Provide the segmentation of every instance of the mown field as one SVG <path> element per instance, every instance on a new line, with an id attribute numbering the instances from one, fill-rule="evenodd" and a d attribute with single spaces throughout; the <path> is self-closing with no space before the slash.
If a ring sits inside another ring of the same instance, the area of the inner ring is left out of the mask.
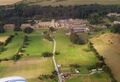
<path id="1" fill-rule="evenodd" d="M 120 1 L 118 0 L 25 0 L 24 2 L 24 0 L 21 2 L 26 3 L 33 5 L 40 5 L 45 6 L 50 5 L 55 6 L 62 5 L 66 6 L 71 5 L 78 5 L 91 4 L 96 4 L 94 3 L 99 4 L 109 5 L 112 4 L 120 4 Z"/>
<path id="2" fill-rule="evenodd" d="M 105 58 L 106 63 L 108 64 L 112 71 L 112 72 L 117 80 L 118 80 L 118 82 L 120 81 L 120 73 L 119 68 L 120 70 L 120 64 L 117 62 L 120 62 L 120 35 L 119 34 L 105 33 L 107 34 L 100 35 L 95 37 L 91 40 L 93 43 L 95 47 L 98 51 L 100 54 L 101 55 Z"/>
<path id="3" fill-rule="evenodd" d="M 34 33 L 28 35 L 28 46 L 25 48 L 23 49 L 25 50 L 24 55 L 20 60 L 16 62 L 12 61 L 4 61 L 0 63 L 0 79 L 1 77 L 12 76 L 21 76 L 26 78 L 28 82 L 54 82 L 54 80 L 47 79 L 45 80 L 40 80 L 37 78 L 41 75 L 51 75 L 54 70 L 54 66 L 52 60 L 52 58 L 46 58 L 42 57 L 42 53 L 47 51 L 52 52 L 52 46 L 53 48 L 52 42 L 48 42 L 50 41 L 44 39 L 42 35 L 42 32 L 45 30 L 40 30 L 33 32 Z M 62 30 L 59 30 L 55 33 L 54 34 L 57 44 L 57 52 L 61 52 L 60 53 L 59 55 L 56 55 L 56 59 L 57 63 L 61 65 L 61 71 L 64 72 L 71 72 L 71 69 L 70 64 L 79 64 L 80 66 L 79 71 L 80 69 L 80 74 L 83 74 L 83 75 L 76 75 L 71 77 L 66 80 L 66 82 L 109 82 L 110 78 L 109 78 L 108 74 L 104 73 L 104 72 L 97 74 L 84 76 L 84 75 L 89 73 L 89 71 L 87 68 L 90 66 L 95 65 L 96 62 L 98 62 L 98 60 L 93 52 L 89 50 L 88 45 L 76 45 L 72 44 L 68 36 L 64 34 L 66 33 L 65 32 L 62 28 Z M 20 45 L 23 39 L 23 37 L 24 33 L 20 32 L 20 34 L 19 32 L 6 47 L 9 46 L 7 50 L 4 53 L 10 50 L 10 49 L 14 49 L 10 52 L 7 53 L 12 53 L 16 52 L 17 47 L 20 47 L 16 45 Z M 3 55 L 2 53 L 0 57 L 10 57 L 9 55 L 5 54 L 2 56 Z M 4 34 L 0 35 L 0 36 L 12 34 L 13 32 L 10 33 Z M 14 47 L 12 47 L 13 45 L 14 43 Z M 30 55 L 25 55 L 28 54 Z"/>

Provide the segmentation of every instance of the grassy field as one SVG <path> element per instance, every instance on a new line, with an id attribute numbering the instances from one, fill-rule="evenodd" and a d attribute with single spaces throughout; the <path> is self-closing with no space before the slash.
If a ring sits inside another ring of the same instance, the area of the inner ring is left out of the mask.
<path id="1" fill-rule="evenodd" d="M 24 2 L 24 0 L 21 2 L 26 3 L 33 5 L 40 5 L 45 6 L 50 5 L 55 6 L 62 5 L 66 6 L 71 5 L 78 5 L 91 4 L 96 4 L 94 3 L 107 5 L 114 4 L 120 4 L 120 1 L 118 0 L 25 0 Z"/>
<path id="2" fill-rule="evenodd" d="M 51 74 L 54 69 L 53 67 L 52 60 L 51 58 L 43 58 L 39 57 L 41 58 L 31 58 L 21 59 L 20 61 L 16 62 L 16 63 L 12 61 L 2 62 L 0 64 L 0 77 L 15 76 L 21 76 L 27 79 L 28 81 L 29 82 L 36 82 L 36 81 L 40 75 L 44 75 Z M 29 81 L 32 80 L 34 81 Z M 44 81 L 39 81 L 42 82 Z"/>
<path id="3" fill-rule="evenodd" d="M 109 78 L 107 74 L 105 73 L 101 73 L 103 74 L 96 74 L 89 76 L 75 76 L 69 79 L 68 78 L 66 82 L 109 82 Z"/>
<path id="4" fill-rule="evenodd" d="M 25 48 L 25 52 L 26 50 L 25 54 L 29 54 L 29 56 L 41 56 L 42 53 L 47 51 L 50 52 L 52 51 L 52 42 L 49 42 L 47 39 L 46 41 L 42 35 L 42 32 L 45 30 L 40 30 L 42 31 L 36 31 L 33 33 L 29 35 L 28 34 L 29 39 L 29 43 L 28 41 L 29 45 L 28 44 L 27 48 Z"/>
<path id="5" fill-rule="evenodd" d="M 118 81 L 119 82 L 120 80 L 120 73 L 119 68 L 120 70 L 120 64 L 117 62 L 120 62 L 120 35 L 117 34 L 107 33 L 99 36 L 97 36 L 92 39 L 92 43 L 93 42 L 95 47 L 98 51 L 100 54 L 100 55 L 104 56 L 106 62 L 112 70 L 113 73 L 115 77 Z"/>
<path id="6" fill-rule="evenodd" d="M 18 32 L 18 35 L 14 37 L 10 43 L 6 46 L 4 47 L 5 49 L 6 50 L 1 53 L 0 54 L 0 59 L 9 58 L 10 58 L 15 55 L 23 42 L 23 40 L 24 34 L 20 32 L 19 34 Z M 10 33 L 6 33 L 1 35 L 0 36 L 4 36 L 8 35 L 8 36 L 14 33 L 8 32 Z"/>
<path id="7" fill-rule="evenodd" d="M 61 68 L 62 72 L 71 72 L 71 68 L 70 65 L 73 64 L 79 64 L 80 66 L 79 71 L 80 69 L 80 74 L 88 74 L 89 72 L 89 70 L 87 68 L 90 66 L 95 65 L 96 62 L 98 62 L 98 60 L 95 55 L 91 50 L 90 52 L 87 44 L 85 45 L 78 45 L 72 44 L 68 36 L 66 34 L 65 36 L 65 31 L 61 30 L 57 32 L 56 31 L 55 37 L 57 38 L 55 38 L 57 42 L 57 51 L 60 52 L 60 55 L 56 55 L 56 57 L 57 63 L 61 65 Z M 103 73 L 99 74 L 98 75 L 96 74 L 91 76 L 87 76 L 87 77 L 83 75 L 84 76 L 80 76 L 76 77 L 76 76 L 70 79 L 66 80 L 66 82 L 109 82 L 109 78 L 107 74 L 106 73 Z M 84 79 L 86 78 L 90 79 L 88 80 Z M 96 77 L 99 76 L 101 77 Z"/>
<path id="8" fill-rule="evenodd" d="M 29 54 L 29 56 L 24 56 L 17 62 L 16 63 L 12 61 L 5 61 L 0 63 L 0 77 L 13 76 L 21 76 L 26 78 L 28 82 L 54 82 L 54 80 L 46 79 L 48 80 L 41 80 L 41 81 L 37 78 L 41 75 L 47 75 L 52 74 L 52 73 L 54 70 L 53 61 L 52 63 L 52 58 L 45 58 L 41 57 L 41 54 L 46 51 L 52 51 L 52 47 L 53 47 L 52 43 L 48 41 L 43 38 L 42 33 L 45 30 L 37 30 L 39 31 L 34 31 L 33 33 L 28 35 L 29 39 L 28 43 L 30 44 L 25 48 L 25 54 Z M 78 45 L 72 44 L 68 36 L 64 34 L 66 33 L 65 32 L 62 28 L 61 30 L 58 30 L 55 34 L 54 33 L 57 44 L 57 51 L 61 53 L 58 55 L 56 55 L 56 60 L 58 64 L 61 64 L 61 68 L 62 72 L 71 72 L 71 67 L 68 65 L 73 64 L 79 64 L 80 66 L 80 73 L 83 74 L 88 74 L 89 72 L 89 70 L 87 68 L 92 65 L 95 65 L 96 62 L 98 62 L 98 60 L 93 52 L 89 50 L 88 45 Z M 98 82 L 108 82 L 109 78 L 107 74 L 103 72 L 104 73 L 97 74 L 90 76 L 74 76 L 66 80 L 66 82 L 93 82 L 91 81 Z M 13 38 L 12 42 L 10 42 L 7 46 L 6 45 L 7 49 L 0 57 L 8 57 L 12 56 L 8 53 L 14 54 L 21 44 L 21 43 L 23 40 L 23 36 L 24 34 L 20 32 L 17 36 Z M 6 33 L 8 34 L 2 34 L 4 35 L 8 35 L 11 33 Z M 88 80 L 85 79 L 83 78 L 87 78 Z M 6 55 L 5 53 L 6 51 Z M 3 55 L 5 56 L 2 56 Z"/>
<path id="9" fill-rule="evenodd" d="M 62 31 L 57 32 L 55 35 L 57 43 L 57 51 L 60 52 L 60 55 L 57 55 L 56 58 L 58 63 L 64 65 L 62 66 L 66 65 L 64 66 L 69 66 L 71 64 L 75 64 L 88 65 L 92 65 L 96 63 L 98 61 L 96 57 L 93 52 L 89 51 L 88 45 L 87 44 L 85 45 L 78 45 L 72 44 L 72 43 L 69 38 L 69 36 L 65 35 L 65 32 L 61 30 Z"/>

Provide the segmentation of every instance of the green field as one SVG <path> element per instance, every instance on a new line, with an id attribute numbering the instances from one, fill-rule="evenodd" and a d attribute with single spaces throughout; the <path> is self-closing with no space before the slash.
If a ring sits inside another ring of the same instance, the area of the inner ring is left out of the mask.
<path id="1" fill-rule="evenodd" d="M 89 76 L 75 76 L 69 79 L 68 78 L 66 82 L 109 82 L 110 81 L 108 75 L 104 73 L 100 74 L 96 74 Z"/>
<path id="2" fill-rule="evenodd" d="M 4 47 L 5 49 L 6 50 L 1 53 L 0 54 L 0 59 L 9 58 L 13 57 L 18 51 L 21 46 L 23 42 L 23 40 L 24 34 L 20 32 L 19 34 L 18 32 L 18 35 L 14 37 L 10 43 L 6 46 Z M 0 36 L 3 36 L 8 35 L 8 36 L 14 33 L 11 32 L 6 33 L 1 35 Z"/>
<path id="3" fill-rule="evenodd" d="M 78 45 L 72 44 L 69 38 L 70 37 L 64 34 L 66 33 L 62 30 L 58 32 L 55 34 L 55 35 L 57 43 L 57 51 L 60 52 L 60 53 L 61 54 L 56 56 L 57 63 L 62 65 L 64 69 L 67 69 L 67 66 L 69 69 L 69 65 L 72 64 L 79 64 L 84 67 L 85 65 L 85 67 L 88 66 L 93 65 L 98 61 L 96 57 L 92 51 L 89 51 L 88 45 L 87 44 L 85 45 Z"/>
<path id="4" fill-rule="evenodd" d="M 96 4 L 94 3 L 99 4 L 109 5 L 112 4 L 120 4 L 120 1 L 118 0 L 24 0 L 21 2 L 26 3 L 32 5 L 39 5 L 46 6 L 50 5 L 55 6 L 62 5 L 66 6 L 71 5 L 78 5 L 91 4 Z"/>
<path id="5" fill-rule="evenodd" d="M 25 47 L 25 54 L 29 54 L 29 56 L 41 56 L 42 53 L 47 51 L 50 52 L 52 51 L 52 42 L 47 41 L 49 40 L 44 39 L 44 36 L 43 38 L 42 34 L 44 30 L 40 30 L 42 31 L 36 31 L 29 35 L 28 34 L 29 42 L 28 40 L 29 45 L 28 45 L 26 49 Z"/>
<path id="6" fill-rule="evenodd" d="M 52 58 L 43 58 L 41 54 L 47 51 L 52 52 L 52 46 L 53 48 L 52 42 L 50 42 L 47 40 L 43 38 L 42 33 L 45 30 L 38 30 L 36 31 L 35 31 L 31 34 L 28 35 L 28 39 L 29 46 L 28 44 L 26 48 L 24 48 L 25 52 L 23 57 L 18 61 L 17 62 L 9 61 L 4 61 L 0 63 L 0 77 L 12 76 L 16 76 L 16 75 L 25 77 L 28 81 L 29 82 L 54 82 L 54 80 L 47 79 L 45 80 L 40 80 L 37 78 L 41 75 L 51 75 L 54 70 L 53 61 L 52 63 Z M 98 61 L 97 57 L 95 55 L 92 51 L 89 50 L 88 45 L 89 44 L 83 45 L 78 45 L 72 44 L 69 38 L 69 36 L 65 35 L 65 31 L 64 29 L 60 29 L 55 33 L 54 34 L 56 41 L 57 45 L 57 49 L 56 51 L 61 53 L 58 55 L 56 55 L 56 59 L 57 63 L 61 65 L 61 70 L 63 73 L 66 72 L 72 72 L 71 69 L 70 65 L 73 64 L 79 64 L 80 66 L 79 71 L 80 69 L 80 74 L 82 74 L 84 75 L 74 75 L 67 79 L 66 78 L 66 82 L 108 82 L 109 78 L 107 74 L 103 72 L 101 73 L 88 76 L 89 70 L 87 68 L 90 66 L 95 65 Z M 9 48 L 2 54 L 1 55 L 0 57 L 11 57 L 10 53 L 13 55 L 17 50 L 20 46 L 22 44 L 23 38 L 24 33 L 21 32 L 17 34 L 7 46 Z M 2 34 L 1 36 L 5 35 L 9 35 L 12 33 L 8 33 L 6 34 Z M 85 73 L 87 76 L 84 76 Z M 6 54 L 4 54 L 5 53 L 6 51 Z M 28 54 L 30 55 L 25 55 Z M 87 81 L 85 80 L 88 79 Z M 5 56 L 2 56 L 3 55 Z"/>
<path id="7" fill-rule="evenodd" d="M 21 59 L 20 61 L 16 62 L 16 63 L 12 61 L 2 62 L 0 64 L 0 77 L 15 76 L 21 76 L 29 80 L 32 80 L 33 79 L 33 82 L 35 82 L 34 80 L 38 80 L 36 79 L 41 75 L 50 75 L 54 69 L 53 67 L 52 60 L 51 58 L 27 58 L 25 59 Z M 41 80 L 40 82 L 42 82 Z"/>

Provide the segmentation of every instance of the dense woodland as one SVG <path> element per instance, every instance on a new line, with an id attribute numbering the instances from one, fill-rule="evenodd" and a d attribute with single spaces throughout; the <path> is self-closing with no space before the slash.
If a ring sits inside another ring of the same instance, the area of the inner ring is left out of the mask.
<path id="1" fill-rule="evenodd" d="M 50 6 L 41 6 L 37 5 L 29 6 L 25 4 L 20 4 L 18 5 L 14 5 L 14 7 L 10 8 L 1 7 L 0 10 L 0 20 L 3 21 L 5 22 L 3 23 L 21 23 L 25 21 L 26 19 L 30 19 L 32 18 L 36 19 L 49 20 L 54 18 L 55 19 L 59 19 L 74 18 L 88 18 L 90 14 L 94 13 L 98 13 L 101 16 L 103 16 L 107 14 L 108 13 L 112 12 L 116 12 L 120 13 L 120 5 L 100 5 L 96 4 L 88 5 L 72 6 L 58 6 L 54 7 Z"/>

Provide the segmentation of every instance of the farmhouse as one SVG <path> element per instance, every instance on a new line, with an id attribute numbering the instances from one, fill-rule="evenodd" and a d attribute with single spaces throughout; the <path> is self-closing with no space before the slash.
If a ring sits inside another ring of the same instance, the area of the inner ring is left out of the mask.
<path id="1" fill-rule="evenodd" d="M 34 28 L 39 29 L 39 28 L 43 28 L 54 27 L 54 28 L 58 27 L 58 23 L 54 20 L 48 21 L 44 21 L 36 20 L 36 25 L 35 23 Z"/>
<path id="2" fill-rule="evenodd" d="M 120 24 L 120 21 L 114 21 L 113 24 Z"/>
<path id="3" fill-rule="evenodd" d="M 22 23 L 20 28 L 23 29 L 27 28 L 25 27 L 29 27 L 33 28 L 34 27 L 30 25 L 32 24 L 26 23 L 23 24 Z"/>
<path id="4" fill-rule="evenodd" d="M 5 24 L 3 27 L 4 29 L 9 30 L 13 30 L 15 28 L 15 24 Z"/>
<path id="5" fill-rule="evenodd" d="M 83 27 L 87 27 L 85 26 L 89 23 L 88 22 L 87 20 L 77 19 L 67 19 L 63 20 L 59 20 L 57 21 L 59 26 L 59 27 L 66 28 L 70 28 Z"/>
<path id="6" fill-rule="evenodd" d="M 114 16 L 119 17 L 120 15 L 119 13 L 110 13 L 106 15 L 109 17 Z"/>
<path id="7" fill-rule="evenodd" d="M 89 32 L 89 28 L 82 28 L 76 27 L 78 28 L 72 28 L 71 31 L 75 33 L 83 32 L 87 32 L 85 33 Z"/>

